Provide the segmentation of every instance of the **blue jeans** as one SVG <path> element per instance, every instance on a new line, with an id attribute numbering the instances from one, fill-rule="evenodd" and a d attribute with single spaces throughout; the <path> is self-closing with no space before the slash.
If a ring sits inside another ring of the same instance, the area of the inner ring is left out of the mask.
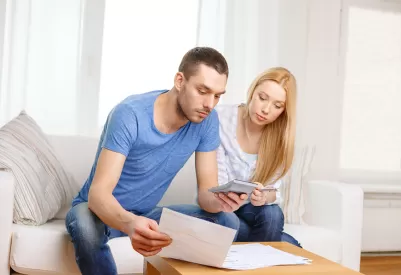
<path id="1" fill-rule="evenodd" d="M 272 205 L 254 206 L 250 203 L 246 203 L 234 213 L 238 216 L 240 222 L 240 226 L 236 242 L 276 242 L 285 241 L 300 247 L 302 247 L 297 240 L 287 233 L 283 232 L 284 222 L 284 216 L 280 207 L 276 204 Z"/>
<path id="2" fill-rule="evenodd" d="M 71 208 L 66 217 L 66 227 L 75 249 L 75 257 L 80 270 L 83 275 L 100 275 L 104 274 L 111 275 L 117 275 L 116 265 L 110 249 L 107 243 L 110 239 L 118 237 L 126 236 L 123 232 L 116 230 L 105 225 L 88 207 L 87 203 L 81 203 Z M 231 228 L 238 230 L 240 225 L 237 216 L 233 213 L 209 213 L 201 209 L 195 205 L 176 205 L 166 207 L 172 210 Z M 141 215 L 159 222 L 163 208 L 158 207 L 147 213 Z"/>

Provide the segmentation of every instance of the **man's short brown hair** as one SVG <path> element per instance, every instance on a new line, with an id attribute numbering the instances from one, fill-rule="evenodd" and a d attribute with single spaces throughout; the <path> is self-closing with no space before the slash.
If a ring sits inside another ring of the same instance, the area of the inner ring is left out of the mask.
<path id="1" fill-rule="evenodd" d="M 196 74 L 199 65 L 202 64 L 213 68 L 220 74 L 225 74 L 228 78 L 229 71 L 228 66 L 226 60 L 222 54 L 215 49 L 208 47 L 195 47 L 187 52 L 183 57 L 181 62 L 179 66 L 179 72 L 183 73 L 186 79 L 188 79 L 192 76 Z"/>

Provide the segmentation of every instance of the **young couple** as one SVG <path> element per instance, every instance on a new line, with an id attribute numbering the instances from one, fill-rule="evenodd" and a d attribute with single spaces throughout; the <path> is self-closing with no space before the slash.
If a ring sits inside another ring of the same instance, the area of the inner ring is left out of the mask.
<path id="1" fill-rule="evenodd" d="M 221 106 L 214 108 L 225 91 L 229 71 L 225 58 L 216 50 L 206 47 L 197 47 L 187 52 L 182 59 L 174 79 L 174 85 L 170 90 L 156 91 L 130 96 L 117 105 L 109 114 L 102 133 L 94 163 L 88 179 L 74 200 L 66 218 L 66 227 L 74 245 L 76 260 L 82 274 L 117 274 L 116 265 L 107 243 L 109 239 L 128 235 L 131 239 L 133 249 L 144 256 L 155 255 L 171 243 L 170 237 L 159 231 L 158 226 L 162 210 L 157 206 L 175 176 L 194 152 L 198 191 L 198 205 L 172 205 L 169 209 L 232 228 L 237 230 L 236 241 L 286 241 L 299 245 L 295 239 L 283 232 L 284 216 L 278 204 L 280 192 L 261 192 L 259 187 L 269 184 L 279 187 L 280 179 L 290 168 L 293 156 L 295 123 L 295 78 L 284 68 L 276 68 L 266 71 L 256 78 L 250 87 L 247 103 L 243 105 Z M 249 180 L 259 184 L 250 197 L 233 193 L 215 195 L 207 190 L 232 179 Z"/>

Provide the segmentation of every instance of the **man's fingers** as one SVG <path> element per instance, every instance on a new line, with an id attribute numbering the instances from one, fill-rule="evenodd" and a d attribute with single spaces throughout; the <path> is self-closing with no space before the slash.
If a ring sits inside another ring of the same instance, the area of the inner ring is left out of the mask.
<path id="1" fill-rule="evenodd" d="M 165 234 L 151 229 L 152 228 L 158 230 L 158 226 L 156 222 L 152 220 L 148 220 L 150 221 L 148 225 L 149 227 L 146 226 L 144 227 L 137 228 L 134 235 L 131 237 L 132 241 L 133 242 L 140 243 L 147 246 L 152 247 L 164 247 L 170 244 L 172 240 L 169 236 Z M 156 224 L 152 224 L 153 221 Z"/>
<path id="2" fill-rule="evenodd" d="M 160 249 L 152 251 L 148 251 L 141 249 L 136 249 L 134 248 L 136 251 L 145 257 L 148 257 L 153 256 L 157 254 L 162 250 Z"/>
<path id="3" fill-rule="evenodd" d="M 135 249 L 140 249 L 145 251 L 150 252 L 162 249 L 164 247 L 156 246 L 152 246 L 146 245 L 142 243 L 136 242 L 133 240 L 132 241 L 132 247 Z"/>
<path id="4" fill-rule="evenodd" d="M 220 204 L 223 209 L 223 212 L 232 212 L 233 210 L 231 206 L 224 200 L 217 195 L 216 197 Z"/>
<path id="5" fill-rule="evenodd" d="M 132 243 L 139 244 L 149 247 L 164 247 L 168 246 L 171 242 L 171 240 L 167 241 L 165 241 L 149 239 L 145 237 L 137 232 L 133 237 L 132 235 L 131 241 Z"/>
<path id="6" fill-rule="evenodd" d="M 157 231 L 157 232 L 159 231 L 159 227 L 156 221 L 151 219 L 149 219 L 149 228 L 153 230 L 153 231 Z"/>
<path id="7" fill-rule="evenodd" d="M 158 230 L 158 226 L 155 231 L 151 229 L 156 227 L 155 226 L 150 223 L 149 227 L 141 228 L 139 228 L 135 231 L 140 235 L 142 235 L 145 239 L 163 241 L 163 242 L 167 242 L 171 241 L 171 238 L 167 235 L 156 230 Z M 153 220 L 150 222 L 154 222 Z"/>
<path id="8" fill-rule="evenodd" d="M 235 202 L 235 203 L 239 205 L 243 202 L 242 201 L 239 195 L 230 192 L 227 196 Z"/>
<path id="9" fill-rule="evenodd" d="M 231 198 L 224 194 L 219 194 L 219 197 L 227 203 L 231 208 L 235 209 L 237 204 L 236 202 L 231 199 Z"/>

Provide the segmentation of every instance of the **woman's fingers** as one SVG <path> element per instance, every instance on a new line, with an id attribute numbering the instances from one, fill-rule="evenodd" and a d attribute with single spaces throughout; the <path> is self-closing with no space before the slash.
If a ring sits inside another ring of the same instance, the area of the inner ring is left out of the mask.
<path id="1" fill-rule="evenodd" d="M 257 182 L 255 182 L 253 183 L 257 185 L 256 189 L 257 188 L 258 189 L 262 189 L 264 187 L 261 183 Z"/>
<path id="2" fill-rule="evenodd" d="M 258 196 L 262 196 L 262 192 L 257 189 L 254 189 L 253 191 L 253 195 Z"/>
<path id="3" fill-rule="evenodd" d="M 252 194 L 251 199 L 255 201 L 259 201 L 262 200 L 263 197 L 258 195 Z"/>

